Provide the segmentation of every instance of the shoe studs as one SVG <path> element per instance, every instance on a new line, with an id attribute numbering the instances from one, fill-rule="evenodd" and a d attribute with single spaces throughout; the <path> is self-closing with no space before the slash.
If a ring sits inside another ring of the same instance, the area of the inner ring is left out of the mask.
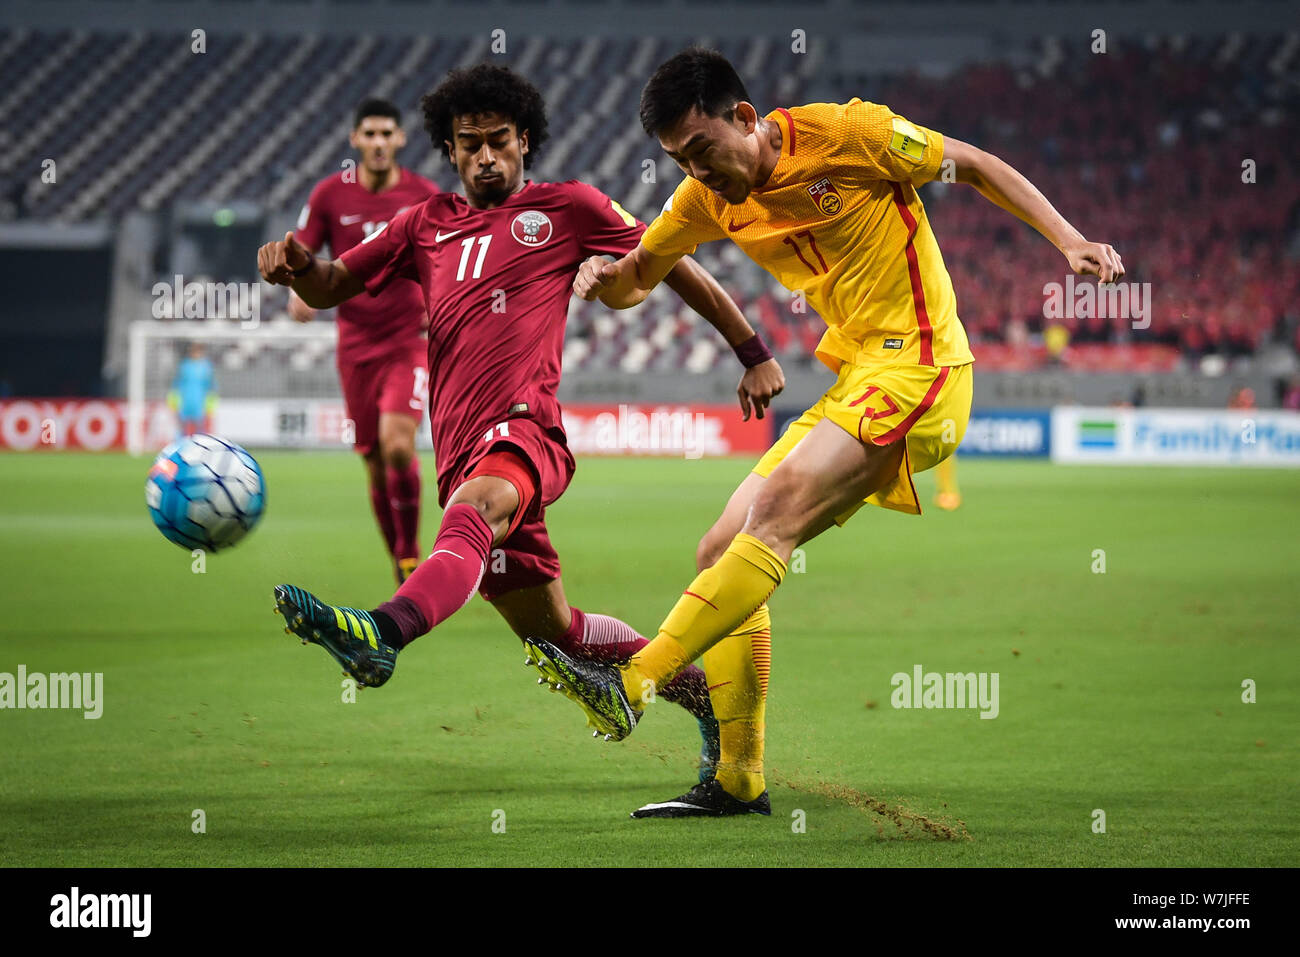
<path id="1" fill-rule="evenodd" d="M 604 739 L 607 742 L 611 740 L 612 740 L 612 735 L 610 734 L 605 734 Z"/>
<path id="2" fill-rule="evenodd" d="M 542 685 L 542 684 L 546 684 L 546 682 L 545 678 L 541 677 L 540 676 L 537 680 L 537 684 Z"/>
<path id="3" fill-rule="evenodd" d="M 535 661 L 531 656 L 527 656 L 524 663 L 527 666 L 531 666 L 537 663 Z"/>
<path id="4" fill-rule="evenodd" d="M 600 736 L 600 732 L 597 730 L 593 730 L 593 738 L 597 738 Z"/>

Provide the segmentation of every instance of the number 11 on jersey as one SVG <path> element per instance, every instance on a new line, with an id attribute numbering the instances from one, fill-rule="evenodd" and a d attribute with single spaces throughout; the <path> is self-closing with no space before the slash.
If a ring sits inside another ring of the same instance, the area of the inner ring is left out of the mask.
<path id="1" fill-rule="evenodd" d="M 458 269 L 456 280 L 461 281 L 465 280 L 468 263 L 476 238 L 479 246 L 479 250 L 471 278 L 476 280 L 481 277 L 485 257 L 492 238 L 491 234 L 480 237 L 468 237 L 461 242 L 463 250 Z"/>

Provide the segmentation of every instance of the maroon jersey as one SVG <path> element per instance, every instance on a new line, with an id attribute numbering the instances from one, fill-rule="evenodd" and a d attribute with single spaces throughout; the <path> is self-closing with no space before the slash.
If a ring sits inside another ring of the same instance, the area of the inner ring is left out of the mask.
<path id="1" fill-rule="evenodd" d="M 561 352 L 572 282 L 582 261 L 593 254 L 624 255 L 635 247 L 645 227 L 596 188 L 580 182 L 528 183 L 496 209 L 478 210 L 457 194 L 443 193 L 398 215 L 341 258 L 348 271 L 362 280 L 372 296 L 403 278 L 419 280 L 429 315 L 430 420 L 439 474 L 440 502 L 449 494 L 451 479 L 492 432 L 509 441 L 500 424 L 513 417 L 528 417 L 564 441 L 560 408 L 556 395 L 561 372 Z"/>
<path id="2" fill-rule="evenodd" d="M 314 253 L 327 244 L 335 259 L 379 230 L 397 214 L 439 192 L 434 183 L 402 167 L 397 185 L 375 194 L 356 181 L 345 182 L 341 172 L 318 182 L 301 212 L 294 236 Z M 404 281 L 392 284 L 380 297 L 357 297 L 337 307 L 339 364 L 362 363 L 406 348 L 421 335 L 427 323 L 423 297 L 417 283 Z"/>

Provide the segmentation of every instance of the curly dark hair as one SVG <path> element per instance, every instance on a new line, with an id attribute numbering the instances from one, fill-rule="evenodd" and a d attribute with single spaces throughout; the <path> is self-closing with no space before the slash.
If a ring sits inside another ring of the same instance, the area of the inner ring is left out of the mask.
<path id="1" fill-rule="evenodd" d="M 528 132 L 529 152 L 523 156 L 523 167 L 530 168 L 548 136 L 548 125 L 544 100 L 538 90 L 529 82 L 506 67 L 483 63 L 472 67 L 452 70 L 438 87 L 423 97 L 420 104 L 424 117 L 424 126 L 437 150 L 445 150 L 444 142 L 453 140 L 454 117 L 470 114 L 498 113 L 512 121 L 520 133 Z"/>

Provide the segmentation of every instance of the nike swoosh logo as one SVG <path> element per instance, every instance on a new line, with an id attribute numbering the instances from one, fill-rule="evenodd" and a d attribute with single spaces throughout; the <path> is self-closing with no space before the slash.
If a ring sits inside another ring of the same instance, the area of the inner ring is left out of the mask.
<path id="1" fill-rule="evenodd" d="M 431 555 L 430 559 L 438 554 L 448 554 L 452 555 L 457 558 L 463 560 L 463 557 L 456 553 L 452 551 L 444 549 L 435 550 Z"/>
<path id="2" fill-rule="evenodd" d="M 756 218 L 745 223 L 738 225 L 734 224 L 734 220 L 729 223 L 728 228 L 730 232 L 736 232 L 743 229 L 757 221 Z"/>
<path id="3" fill-rule="evenodd" d="M 357 214 L 359 215 L 345 216 L 341 216 L 339 220 L 341 225 L 350 225 L 362 220 L 364 214 Z"/>
<path id="4" fill-rule="evenodd" d="M 718 684 L 714 685 L 707 686 L 707 691 L 711 691 L 724 686 L 728 685 L 732 683 L 732 681 L 726 681 Z"/>
<path id="5" fill-rule="evenodd" d="M 445 239 L 450 238 L 464 231 L 462 230 L 464 229 L 451 232 L 445 234 L 440 231 L 436 232 L 435 242 L 441 242 Z"/>

